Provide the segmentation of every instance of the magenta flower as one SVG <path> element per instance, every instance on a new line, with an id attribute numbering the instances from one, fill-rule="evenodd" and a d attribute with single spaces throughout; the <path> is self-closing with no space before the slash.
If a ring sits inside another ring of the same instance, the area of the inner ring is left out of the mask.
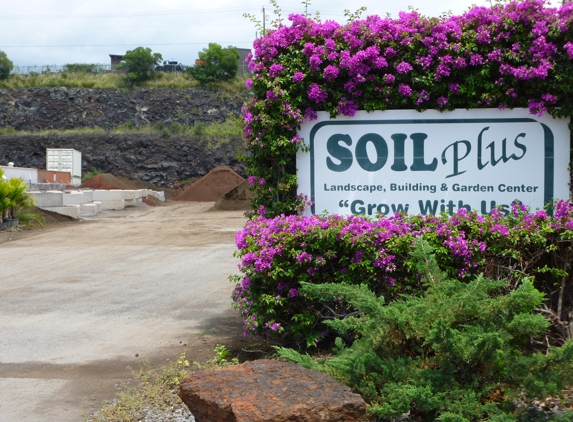
<path id="1" fill-rule="evenodd" d="M 323 73 L 323 75 L 325 79 L 330 81 L 334 79 L 338 76 L 339 72 L 338 68 L 332 65 L 328 65 L 325 69 Z"/>
<path id="2" fill-rule="evenodd" d="M 405 62 L 401 62 L 395 67 L 397 72 L 400 74 L 405 74 L 409 73 L 413 69 L 411 65 L 409 63 Z"/>
<path id="3" fill-rule="evenodd" d="M 317 84 L 312 84 L 307 91 L 308 98 L 312 100 L 317 104 L 325 102 L 328 96 L 328 93 L 320 88 Z"/>
<path id="4" fill-rule="evenodd" d="M 298 71 L 300 72 L 295 72 L 293 76 L 293 81 L 297 83 L 303 82 L 304 76 L 303 72 Z"/>
<path id="5" fill-rule="evenodd" d="M 410 86 L 404 84 L 400 84 L 398 90 L 399 94 L 405 97 L 410 97 L 412 94 L 412 90 L 410 87 Z"/>

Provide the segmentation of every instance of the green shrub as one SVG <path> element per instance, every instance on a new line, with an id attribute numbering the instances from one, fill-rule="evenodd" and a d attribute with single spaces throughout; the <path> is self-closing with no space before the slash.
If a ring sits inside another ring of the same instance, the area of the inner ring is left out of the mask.
<path id="1" fill-rule="evenodd" d="M 132 50 L 127 51 L 123 57 L 122 61 L 117 68 L 119 70 L 125 70 L 126 72 L 127 81 L 131 84 L 139 84 L 148 80 L 153 79 L 156 75 L 154 68 L 162 59 L 162 55 L 159 53 L 153 53 L 150 48 L 138 47 Z"/>
<path id="2" fill-rule="evenodd" d="M 28 193 L 28 184 L 19 178 L 3 179 L 4 172 L 0 167 L 0 224 L 5 220 L 19 219 L 23 225 L 31 225 L 35 223 L 41 226 L 43 225 L 43 218 L 35 212 L 35 198 Z"/>
<path id="3" fill-rule="evenodd" d="M 216 43 L 209 43 L 209 47 L 198 53 L 199 59 L 194 67 L 192 66 L 187 69 L 187 73 L 197 80 L 200 84 L 204 85 L 211 82 L 226 81 L 233 79 L 237 74 L 239 54 L 237 48 L 231 46 L 224 48 Z"/>
<path id="4" fill-rule="evenodd" d="M 301 293 L 319 297 L 326 302 L 339 300 L 347 306 L 348 318 L 329 320 L 326 324 L 341 333 L 356 339 L 348 348 L 341 338 L 337 338 L 334 358 L 315 361 L 290 349 L 278 348 L 279 354 L 312 369 L 318 369 L 328 373 L 351 387 L 366 399 L 370 416 L 389 418 L 410 412 L 426 421 L 517 421 L 519 417 L 513 401 L 518 398 L 529 400 L 560 394 L 565 387 L 573 384 L 573 342 L 568 341 L 562 347 L 552 348 L 545 353 L 531 352 L 531 339 L 541 339 L 550 324 L 542 315 L 533 311 L 544 301 L 544 295 L 535 289 L 530 279 L 524 279 L 516 289 L 504 294 L 508 283 L 477 276 L 465 282 L 450 277 L 439 269 L 431 248 L 425 240 L 418 239 L 413 257 L 426 290 L 418 295 L 405 295 L 389 303 L 374 294 L 367 285 L 329 284 L 303 284 Z"/>
<path id="5" fill-rule="evenodd" d="M 559 345 L 572 335 L 568 324 L 572 324 L 573 286 L 569 281 L 573 256 L 570 250 L 573 237 L 573 205 L 565 200 L 556 203 L 553 217 L 542 210 L 530 214 L 525 206 L 515 203 L 507 216 L 495 208 L 490 216 L 463 210 L 452 216 L 409 216 L 401 215 L 375 220 L 359 216 L 282 216 L 269 219 L 262 217 L 249 222 L 236 236 L 241 275 L 232 278 L 237 284 L 233 295 L 234 305 L 244 317 L 246 333 L 288 337 L 312 347 L 329 331 L 323 324 L 324 320 L 342 313 L 337 302 L 325 304 L 311 295 L 301 295 L 300 282 L 368 285 L 372 292 L 391 301 L 403 294 L 421 294 L 424 286 L 409 253 L 416 238 L 422 237 L 433 247 L 440 266 L 449 276 L 467 280 L 481 273 L 490 278 L 507 280 L 509 289 L 517 288 L 524 276 L 534 276 L 535 287 L 546 294 L 543 311 L 553 322 L 548 340 L 551 345 Z M 264 185 L 267 181 L 250 177 L 250 184 Z"/>
<path id="6" fill-rule="evenodd" d="M 84 183 L 86 182 L 90 179 L 98 175 L 103 173 L 103 171 L 99 170 L 96 169 L 84 174 L 84 175 L 81 180 L 83 184 Z"/>
<path id="7" fill-rule="evenodd" d="M 9 60 L 5 52 L 1 51 L 0 52 L 0 80 L 2 80 L 7 79 L 13 69 L 13 65 L 12 61 Z"/>
<path id="8" fill-rule="evenodd" d="M 204 123 L 199 121 L 200 122 L 195 122 L 193 126 L 193 134 L 196 136 L 202 136 L 204 132 L 205 128 L 205 124 Z"/>

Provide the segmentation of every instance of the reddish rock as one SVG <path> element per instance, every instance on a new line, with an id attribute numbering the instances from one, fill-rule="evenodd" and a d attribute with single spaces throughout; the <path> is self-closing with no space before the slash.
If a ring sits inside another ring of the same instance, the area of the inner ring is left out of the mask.
<path id="1" fill-rule="evenodd" d="M 271 360 L 258 360 L 239 365 L 215 370 L 198 372 L 181 382 L 179 395 L 198 422 L 359 422 L 364 416 L 367 406 L 360 395 L 352 393 L 349 388 L 340 384 L 327 375 L 316 371 L 309 370 L 295 364 Z"/>

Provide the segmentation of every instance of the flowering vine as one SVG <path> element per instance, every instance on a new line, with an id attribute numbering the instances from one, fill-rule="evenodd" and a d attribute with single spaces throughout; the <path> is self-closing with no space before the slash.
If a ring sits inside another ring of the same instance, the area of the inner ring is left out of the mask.
<path id="1" fill-rule="evenodd" d="M 357 110 L 415 109 L 498 108 L 528 107 L 531 113 L 538 115 L 547 112 L 555 116 L 572 116 L 573 109 L 573 3 L 567 3 L 559 8 L 548 7 L 543 0 L 526 0 L 487 7 L 476 6 L 460 16 L 428 18 L 413 12 L 402 12 L 397 19 L 372 16 L 343 24 L 330 21 L 321 22 L 295 14 L 289 16 L 290 26 L 279 25 L 254 42 L 255 55 L 247 58 L 253 76 L 246 82 L 254 96 L 244 105 L 245 143 L 242 154 L 250 175 L 264 182 L 253 184 L 257 194 L 252 204 L 255 211 L 263 206 L 268 216 L 298 213 L 306 204 L 306 198 L 296 196 L 296 152 L 303 147 L 295 135 L 302 121 L 316 119 L 316 111 L 328 111 L 332 117 L 339 115 L 353 116 Z"/>

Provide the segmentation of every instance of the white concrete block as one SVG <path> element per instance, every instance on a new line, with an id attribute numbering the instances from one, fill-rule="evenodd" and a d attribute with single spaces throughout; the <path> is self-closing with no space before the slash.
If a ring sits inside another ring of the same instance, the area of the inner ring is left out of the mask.
<path id="1" fill-rule="evenodd" d="M 102 210 L 123 210 L 125 207 L 125 202 L 122 198 L 118 200 L 102 200 L 98 202 L 101 202 Z"/>
<path id="2" fill-rule="evenodd" d="M 143 197 L 144 197 L 144 191 L 142 190 L 137 190 L 133 192 L 135 193 L 135 199 L 139 199 Z"/>
<path id="3" fill-rule="evenodd" d="M 83 190 L 84 198 L 84 203 L 89 203 L 93 202 L 93 190 Z"/>
<path id="4" fill-rule="evenodd" d="M 101 208 L 101 204 L 97 203 L 87 203 L 82 205 L 81 205 L 80 209 L 81 211 L 81 215 L 84 216 L 94 216 L 94 215 L 98 214 L 98 208 Z"/>
<path id="5" fill-rule="evenodd" d="M 96 201 L 89 203 L 95 205 L 97 209 L 97 213 L 101 213 L 102 211 L 102 206 L 101 202 Z"/>
<path id="6" fill-rule="evenodd" d="M 74 218 L 79 219 L 81 214 L 80 206 L 78 205 L 69 205 L 71 206 L 51 207 L 38 207 L 40 208 L 48 211 L 55 212 L 60 214 L 69 216 Z"/>
<path id="7" fill-rule="evenodd" d="M 134 199 L 124 199 L 125 208 L 126 207 L 133 207 L 137 206 L 136 204 L 136 200 Z"/>
<path id="8" fill-rule="evenodd" d="M 123 200 L 123 191 L 121 190 L 94 190 L 93 193 L 93 200 L 96 201 L 112 201 Z"/>
<path id="9" fill-rule="evenodd" d="M 63 198 L 64 202 L 64 206 L 69 205 L 79 205 L 81 206 L 84 202 L 84 196 L 83 192 L 79 191 L 64 191 L 64 195 Z"/>
<path id="10" fill-rule="evenodd" d="M 64 206 L 63 192 L 59 191 L 33 191 L 29 193 L 34 197 L 36 201 L 36 205 L 40 208 L 47 207 L 60 207 Z"/>
<path id="11" fill-rule="evenodd" d="M 123 199 L 126 200 L 134 200 L 135 198 L 135 191 L 133 190 L 124 190 L 122 191 L 123 195 Z"/>

